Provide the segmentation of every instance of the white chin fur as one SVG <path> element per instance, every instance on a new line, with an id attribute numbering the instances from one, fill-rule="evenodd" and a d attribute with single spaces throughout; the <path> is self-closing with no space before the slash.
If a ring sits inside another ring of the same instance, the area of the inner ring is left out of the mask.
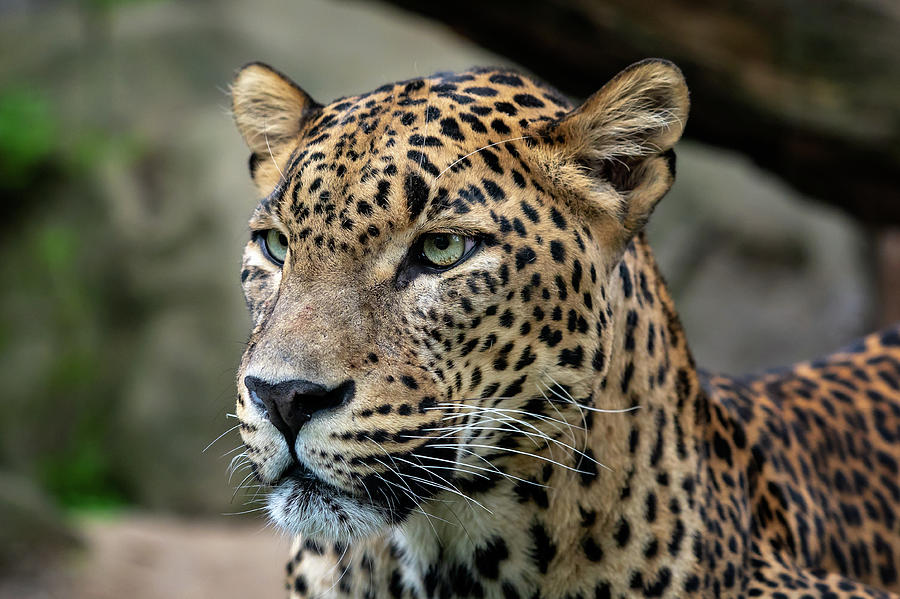
<path id="1" fill-rule="evenodd" d="M 377 507 L 363 504 L 352 498 L 335 493 L 311 491 L 295 481 L 289 480 L 284 482 L 270 492 L 267 502 L 267 508 L 271 521 L 286 532 L 320 540 L 346 543 L 375 534 L 388 526 L 388 521 Z"/>

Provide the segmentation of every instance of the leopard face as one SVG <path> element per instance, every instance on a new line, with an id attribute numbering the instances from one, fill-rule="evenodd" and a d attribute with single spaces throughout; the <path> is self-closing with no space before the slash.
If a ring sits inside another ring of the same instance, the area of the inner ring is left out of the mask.
<path id="1" fill-rule="evenodd" d="M 577 109 L 551 89 L 514 72 L 486 69 L 401 82 L 321 106 L 284 76 L 261 64 L 242 68 L 233 85 L 234 114 L 239 128 L 252 151 L 251 172 L 262 197 L 250 220 L 251 238 L 244 251 L 241 279 L 254 326 L 239 367 L 237 410 L 247 455 L 259 480 L 270 487 L 268 510 L 275 524 L 308 537 L 347 542 L 397 525 L 441 494 L 460 495 L 516 474 L 519 462 L 554 444 L 568 445 L 585 413 L 577 405 L 605 375 L 610 353 L 611 324 L 606 289 L 618 279 L 612 267 L 672 182 L 671 147 L 681 134 L 687 111 L 687 92 L 677 67 L 662 61 L 645 61 L 626 70 Z"/>

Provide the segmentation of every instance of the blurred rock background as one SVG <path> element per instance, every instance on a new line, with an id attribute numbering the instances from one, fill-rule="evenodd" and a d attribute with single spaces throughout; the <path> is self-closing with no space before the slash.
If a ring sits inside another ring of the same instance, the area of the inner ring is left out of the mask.
<path id="1" fill-rule="evenodd" d="M 321 100 L 368 90 L 388 81 L 479 64 L 504 64 L 510 61 L 472 46 L 438 24 L 376 2 L 308 0 L 191 0 L 0 0 L 0 282 L 0 379 L 3 383 L 0 423 L 0 597 L 206 597 L 279 596 L 285 542 L 257 515 L 223 516 L 248 509 L 224 473 L 238 434 L 227 433 L 204 454 L 203 448 L 232 426 L 233 373 L 248 327 L 237 276 L 247 217 L 255 202 L 246 169 L 247 152 L 231 123 L 227 90 L 234 69 L 251 60 L 269 61 Z M 652 221 L 649 234 L 676 298 L 699 364 L 737 374 L 816 356 L 852 340 L 877 325 L 872 235 L 850 217 L 800 195 L 741 156 L 687 140 L 679 146 L 679 178 Z M 181 586 L 158 586 L 160 569 Z"/>

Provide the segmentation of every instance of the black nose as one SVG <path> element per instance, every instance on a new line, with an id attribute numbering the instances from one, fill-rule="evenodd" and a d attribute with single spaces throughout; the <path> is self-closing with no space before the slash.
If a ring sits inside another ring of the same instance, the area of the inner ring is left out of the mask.
<path id="1" fill-rule="evenodd" d="M 351 399 L 355 391 L 355 384 L 353 380 L 349 380 L 331 389 L 309 381 L 301 380 L 290 380 L 273 384 L 252 376 L 248 376 L 243 380 L 253 402 L 264 408 L 271 423 L 280 431 L 287 441 L 289 449 L 294 453 L 294 441 L 301 428 L 318 412 L 341 405 Z"/>

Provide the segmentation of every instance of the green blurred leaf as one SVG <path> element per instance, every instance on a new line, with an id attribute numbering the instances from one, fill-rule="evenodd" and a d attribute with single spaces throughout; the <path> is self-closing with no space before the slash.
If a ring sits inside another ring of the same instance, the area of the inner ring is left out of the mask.
<path id="1" fill-rule="evenodd" d="M 11 187 L 24 184 L 36 168 L 50 159 L 54 151 L 55 138 L 59 127 L 50 103 L 47 98 L 34 90 L 22 88 L 9 88 L 0 91 L 0 177 L 4 178 L 4 186 Z"/>
<path id="2" fill-rule="evenodd" d="M 36 241 L 37 257 L 45 268 L 52 273 L 57 272 L 61 273 L 70 270 L 75 260 L 77 240 L 75 231 L 61 226 L 49 226 L 41 230 Z"/>
<path id="3" fill-rule="evenodd" d="M 85 509 L 106 509 L 126 504 L 125 496 L 111 483 L 110 463 L 99 440 L 86 438 L 74 445 L 71 452 L 65 456 L 54 456 L 44 461 L 42 475 L 46 488 L 67 507 Z"/>

